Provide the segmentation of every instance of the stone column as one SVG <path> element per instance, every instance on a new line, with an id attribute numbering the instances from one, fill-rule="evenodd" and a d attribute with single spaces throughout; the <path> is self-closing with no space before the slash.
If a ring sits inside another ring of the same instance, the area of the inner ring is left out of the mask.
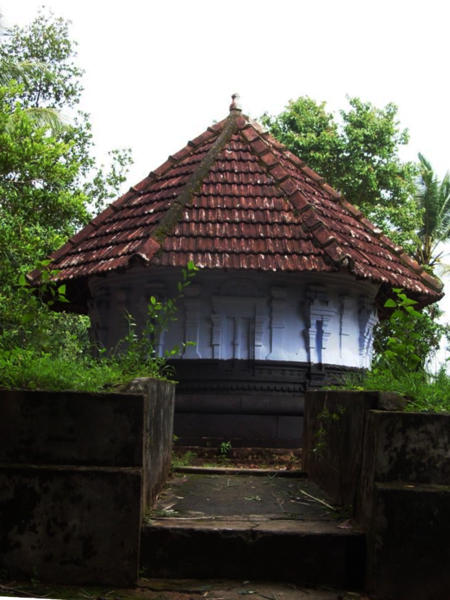
<path id="1" fill-rule="evenodd" d="M 199 346 L 199 321 L 201 285 L 193 284 L 184 289 L 184 293 L 185 297 L 184 301 L 185 309 L 185 344 L 192 342 L 195 344 L 186 345 L 183 358 L 190 359 L 197 359 L 202 358 Z"/>

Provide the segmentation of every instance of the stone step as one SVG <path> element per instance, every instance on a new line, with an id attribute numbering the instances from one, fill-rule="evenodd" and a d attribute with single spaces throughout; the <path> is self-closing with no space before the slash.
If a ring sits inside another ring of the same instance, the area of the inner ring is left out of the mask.
<path id="1" fill-rule="evenodd" d="M 295 583 L 331 585 L 357 589 L 363 587 L 365 554 L 365 535 L 352 528 L 347 516 L 334 506 L 318 487 L 303 478 L 283 477 L 281 472 L 275 476 L 227 474 L 180 474 L 174 478 L 153 508 L 141 530 L 141 570 L 148 578 L 220 578 L 250 580 L 281 580 Z"/>
<path id="2" fill-rule="evenodd" d="M 341 586 L 347 589 L 362 589 L 364 582 L 364 561 L 365 549 L 364 533 L 337 529 L 335 524 L 320 522 L 302 522 L 286 521 L 272 522 L 256 521 L 252 522 L 224 519 L 204 522 L 174 519 L 169 519 L 163 524 L 143 525 L 141 532 L 141 546 L 140 569 L 146 578 L 198 578 L 250 580 L 272 580 L 304 584 Z"/>

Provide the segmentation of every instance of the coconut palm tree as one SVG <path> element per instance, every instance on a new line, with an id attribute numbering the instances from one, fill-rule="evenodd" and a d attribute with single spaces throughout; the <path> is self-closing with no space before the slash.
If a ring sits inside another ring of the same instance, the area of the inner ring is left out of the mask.
<path id="1" fill-rule="evenodd" d="M 416 200 L 423 211 L 422 226 L 417 235 L 417 248 L 414 256 L 420 264 L 435 269 L 441 274 L 450 273 L 450 265 L 443 264 L 444 251 L 439 249 L 440 245 L 450 241 L 450 175 L 449 171 L 440 182 L 430 163 L 423 155 L 419 153 L 419 178 L 417 184 Z"/>
<path id="2" fill-rule="evenodd" d="M 14 81 L 25 86 L 30 85 L 30 81 L 37 68 L 49 77 L 53 76 L 48 70 L 45 65 L 35 61 L 25 61 L 19 62 L 9 59 L 0 58 L 0 86 L 8 87 Z M 47 126 L 55 132 L 63 130 L 66 126 L 65 120 L 59 112 L 53 108 L 43 107 L 29 107 L 25 109 L 29 117 L 33 120 L 40 126 Z M 0 10 L 0 37 L 8 37 L 8 30 L 4 27 L 3 16 Z M 13 121 L 10 125 L 13 126 Z"/>

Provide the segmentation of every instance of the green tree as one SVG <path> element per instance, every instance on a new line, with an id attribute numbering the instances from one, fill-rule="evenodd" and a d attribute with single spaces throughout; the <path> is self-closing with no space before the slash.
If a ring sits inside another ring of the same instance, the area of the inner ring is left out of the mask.
<path id="1" fill-rule="evenodd" d="M 0 87 L 0 146 L 2 150 L 0 157 L 0 241 L 2 284 L 19 272 L 30 269 L 39 255 L 44 256 L 59 246 L 78 228 L 88 221 L 91 216 L 86 205 L 90 199 L 78 184 L 79 173 L 78 152 L 73 141 L 66 141 L 59 135 L 51 133 L 47 127 L 38 126 L 17 101 L 13 107 L 11 100 L 16 96 L 18 87 L 13 85 L 9 87 Z"/>
<path id="2" fill-rule="evenodd" d="M 30 83 L 39 71 L 50 80 L 53 76 L 44 63 L 30 60 L 23 60 L 19 62 L 8 53 L 5 53 L 3 47 L 0 45 L 0 86 L 4 86 L 8 87 L 13 81 L 22 82 L 27 85 Z M 59 113 L 54 108 L 46 107 L 33 106 L 28 108 L 28 115 L 39 124 L 43 125 L 47 125 L 56 130 L 60 129 L 64 126 L 64 122 Z M 10 35 L 5 31 L 2 14 L 0 12 L 0 37 Z"/>
<path id="3" fill-rule="evenodd" d="M 403 246 L 410 247 L 420 216 L 420 209 L 414 200 L 415 180 L 417 168 L 412 162 L 402 162 L 399 157 L 400 148 L 408 143 L 408 132 L 400 128 L 397 116 L 397 107 L 390 103 L 381 110 L 357 98 L 349 98 L 349 110 L 340 110 L 338 118 L 326 110 L 326 104 L 317 102 L 307 97 L 301 97 L 297 100 L 289 102 L 284 111 L 277 116 L 263 115 L 262 121 L 273 135 L 327 180 L 329 184 L 343 194 L 347 200 L 362 210 L 366 216 Z"/>
<path id="4" fill-rule="evenodd" d="M 111 163 L 108 168 L 97 165 L 94 155 L 94 143 L 88 114 L 78 110 L 83 89 L 81 82 L 83 71 L 76 66 L 77 43 L 70 38 L 69 31 L 70 22 L 46 12 L 40 11 L 32 23 L 22 28 L 15 26 L 11 28 L 0 46 L 0 65 L 26 66 L 23 76 L 19 78 L 15 96 L 10 98 L 11 106 L 20 101 L 21 108 L 27 110 L 30 117 L 36 120 L 38 125 L 49 124 L 44 118 L 38 119 L 34 116 L 56 113 L 63 116 L 67 122 L 65 127 L 59 129 L 57 138 L 72 146 L 73 158 L 77 160 L 79 165 L 77 187 L 85 193 L 94 212 L 98 212 L 103 209 L 106 203 L 117 196 L 120 185 L 124 181 L 127 168 L 131 162 L 130 150 L 114 150 L 110 152 Z"/>
<path id="5" fill-rule="evenodd" d="M 94 144 L 88 115 L 75 110 L 79 102 L 82 89 L 80 81 L 81 73 L 74 62 L 76 44 L 69 39 L 67 22 L 41 13 L 31 25 L 22 29 L 15 26 L 0 46 L 0 69 L 4 73 L 0 93 L 0 331 L 20 331 L 23 340 L 29 340 L 21 324 L 22 307 L 18 308 L 16 300 L 18 276 L 31 270 L 37 262 L 61 245 L 93 216 L 93 212 L 102 209 L 105 202 L 117 196 L 119 187 L 125 177 L 126 168 L 130 161 L 129 151 L 112 151 L 112 165 L 107 169 L 97 165 L 93 154 Z M 60 114 L 68 110 L 71 118 L 63 128 L 54 128 L 41 119 L 36 119 L 33 111 L 54 111 Z M 20 76 L 20 65 L 28 64 L 25 76 Z M 46 69 L 39 68 L 44 60 Z M 55 319 L 56 328 L 61 320 Z M 11 66 L 19 67 L 15 73 Z"/>
<path id="6" fill-rule="evenodd" d="M 439 318 L 444 314 L 436 303 L 419 312 L 415 308 L 417 302 L 411 299 L 400 289 L 394 289 L 394 298 L 388 299 L 384 305 L 386 309 L 391 310 L 389 318 L 379 322 L 374 331 L 374 349 L 375 353 L 374 366 L 380 369 L 391 369 L 399 376 L 406 371 L 425 371 L 428 361 L 433 358 L 440 347 L 443 336 L 447 343 L 450 341 L 450 325 L 439 322 Z"/>
<path id="7" fill-rule="evenodd" d="M 33 268 L 37 260 L 61 245 L 75 230 L 89 219 L 87 204 L 88 198 L 82 189 L 77 188 L 78 166 L 74 144 L 60 139 L 46 127 L 40 127 L 18 103 L 12 106 L 11 100 L 17 94 L 17 84 L 9 87 L 0 87 L 0 201 L 0 330 L 8 329 L 9 333 L 19 327 L 25 309 L 17 299 L 17 283 L 20 276 Z"/>
<path id="8" fill-rule="evenodd" d="M 69 34 L 69 28 L 70 22 L 41 10 L 31 24 L 22 28 L 18 26 L 13 26 L 4 37 L 0 50 L 0 60 L 14 70 L 21 66 L 27 67 L 24 71 L 17 71 L 18 82 L 24 84 L 20 97 L 23 108 L 32 108 L 44 107 L 65 110 L 73 108 L 79 104 L 82 89 L 81 80 L 83 71 L 76 66 L 76 51 L 77 43 L 71 40 Z"/>
<path id="9" fill-rule="evenodd" d="M 419 263 L 432 269 L 440 269 L 441 273 L 449 272 L 449 267 L 441 263 L 443 252 L 438 251 L 438 246 L 450 240 L 450 175 L 449 171 L 440 182 L 430 163 L 423 155 L 419 153 L 419 166 L 420 174 L 418 179 L 415 198 L 422 212 L 422 222 L 416 237 L 416 244 L 415 258 Z"/>

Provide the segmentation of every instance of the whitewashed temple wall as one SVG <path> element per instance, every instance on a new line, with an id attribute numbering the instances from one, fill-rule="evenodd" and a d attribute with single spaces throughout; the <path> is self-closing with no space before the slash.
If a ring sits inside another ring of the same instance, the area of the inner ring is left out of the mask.
<path id="1" fill-rule="evenodd" d="M 180 303 L 176 321 L 158 342 L 158 351 L 162 352 L 184 342 L 191 341 L 197 344 L 186 348 L 183 357 L 187 359 L 244 359 L 305 362 L 358 367 L 370 366 L 372 351 L 372 330 L 378 319 L 373 302 L 379 287 L 369 282 L 355 281 L 349 274 L 326 274 L 325 278 L 314 274 L 257 274 L 199 271 L 185 292 L 185 297 Z M 92 298 L 89 309 L 93 337 L 107 348 L 114 348 L 126 334 L 128 326 L 125 313 L 133 314 L 138 326 L 143 325 L 150 295 L 163 299 L 176 296 L 180 272 L 165 270 L 153 270 L 136 267 L 125 273 L 93 278 L 90 282 Z"/>

